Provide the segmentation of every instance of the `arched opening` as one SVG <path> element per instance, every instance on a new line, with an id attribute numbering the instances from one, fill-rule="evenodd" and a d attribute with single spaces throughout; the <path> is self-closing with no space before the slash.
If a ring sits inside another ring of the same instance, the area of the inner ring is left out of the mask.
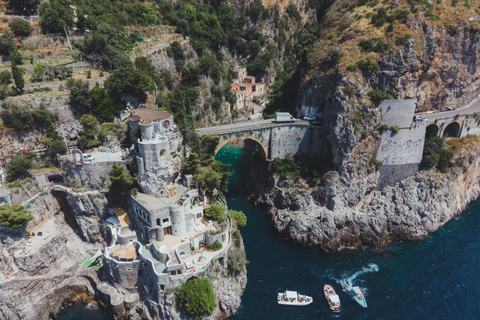
<path id="1" fill-rule="evenodd" d="M 426 127 L 426 138 L 434 137 L 438 135 L 439 131 L 439 126 L 436 124 L 431 124 Z"/>
<path id="2" fill-rule="evenodd" d="M 458 121 L 454 121 L 447 125 L 443 133 L 443 136 L 446 137 L 459 137 L 460 133 L 460 129 L 461 127 L 459 122 Z"/>
<path id="3" fill-rule="evenodd" d="M 268 150 L 266 146 L 258 139 L 252 136 L 248 136 L 246 135 L 244 136 L 234 136 L 227 139 L 220 143 L 217 147 L 215 151 L 215 155 L 225 146 L 228 144 L 236 144 L 238 145 L 243 143 L 243 141 L 247 141 L 246 140 L 255 142 L 260 148 L 264 157 L 264 159 L 268 159 Z"/>
<path id="4" fill-rule="evenodd" d="M 268 183 L 268 166 L 266 148 L 262 143 L 256 140 L 245 137 L 233 137 L 222 143 L 215 156 L 215 160 L 231 165 L 229 169 L 232 174 L 229 178 L 228 184 L 229 186 L 227 196 L 244 196 L 248 194 L 259 193 L 263 190 Z"/>

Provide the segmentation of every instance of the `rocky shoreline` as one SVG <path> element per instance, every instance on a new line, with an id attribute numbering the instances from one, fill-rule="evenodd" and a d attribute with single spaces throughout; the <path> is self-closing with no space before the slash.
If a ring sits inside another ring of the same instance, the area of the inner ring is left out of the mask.
<path id="1" fill-rule="evenodd" d="M 435 169 L 422 171 L 392 187 L 388 186 L 380 190 L 375 189 L 379 176 L 378 172 L 367 173 L 352 172 L 347 183 L 346 176 L 341 176 L 337 173 L 330 174 L 327 180 L 322 187 L 309 190 L 306 185 L 298 181 L 274 179 L 266 193 L 251 198 L 255 203 L 266 208 L 271 216 L 274 227 L 285 237 L 305 246 L 313 246 L 328 250 L 337 250 L 344 246 L 381 246 L 391 240 L 414 241 L 424 239 L 439 229 L 446 223 L 460 214 L 469 204 L 480 196 L 480 145 L 478 137 L 469 137 L 464 140 L 468 146 L 457 152 L 453 160 L 464 165 L 452 168 L 451 172 L 444 174 Z"/>
<path id="2" fill-rule="evenodd" d="M 53 222 L 58 232 L 38 250 L 30 255 L 17 254 L 26 241 L 19 238 L 5 237 L 2 243 L 0 266 L 3 273 L 9 276 L 0 280 L 2 295 L 0 302 L 0 319 L 11 320 L 22 319 L 47 319 L 57 315 L 61 307 L 73 301 L 96 302 L 106 309 L 116 319 L 189 319 L 181 313 L 175 302 L 175 290 L 166 290 L 158 301 L 151 301 L 139 287 L 138 292 L 129 293 L 108 283 L 102 271 L 97 271 L 82 265 L 88 258 L 95 255 L 105 243 L 100 220 L 105 217 L 108 201 L 104 193 L 94 191 L 74 192 L 67 188 L 57 187 L 36 198 L 31 207 L 37 209 L 31 211 L 37 223 L 44 218 Z M 240 306 L 241 298 L 246 285 L 246 271 L 237 275 L 229 275 L 227 263 L 216 261 L 205 272 L 204 276 L 211 280 L 217 300 L 217 306 L 213 314 L 206 319 L 216 320 L 233 316 Z"/>

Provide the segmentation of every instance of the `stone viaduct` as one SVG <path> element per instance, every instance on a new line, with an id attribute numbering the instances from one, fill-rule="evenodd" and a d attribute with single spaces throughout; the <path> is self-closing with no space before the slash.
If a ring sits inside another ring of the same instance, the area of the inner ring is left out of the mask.
<path id="1" fill-rule="evenodd" d="M 323 155 L 327 152 L 326 148 L 327 144 L 323 137 L 321 127 L 312 126 L 309 122 L 301 120 L 289 123 L 277 123 L 272 120 L 261 120 L 257 121 L 198 129 L 197 132 L 200 136 L 209 135 L 215 135 L 220 137 L 220 141 L 215 153 L 228 143 L 240 140 L 247 139 L 254 141 L 259 145 L 266 159 L 283 158 L 289 153 L 295 154 Z"/>

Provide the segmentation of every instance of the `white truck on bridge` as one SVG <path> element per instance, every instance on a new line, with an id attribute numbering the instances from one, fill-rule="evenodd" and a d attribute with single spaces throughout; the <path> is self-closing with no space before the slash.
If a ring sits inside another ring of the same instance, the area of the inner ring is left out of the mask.
<path id="1" fill-rule="evenodd" d="M 290 113 L 284 112 L 278 112 L 276 113 L 275 122 L 294 122 L 295 120 L 295 119 Z"/>

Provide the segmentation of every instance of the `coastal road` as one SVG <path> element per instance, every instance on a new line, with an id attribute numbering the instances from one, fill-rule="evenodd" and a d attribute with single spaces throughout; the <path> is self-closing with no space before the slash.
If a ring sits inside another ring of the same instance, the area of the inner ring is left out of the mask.
<path id="1" fill-rule="evenodd" d="M 437 119 L 441 119 L 445 118 L 454 117 L 457 115 L 464 115 L 473 114 L 479 112 L 480 112 L 480 98 L 475 99 L 473 102 L 466 106 L 455 110 L 451 110 L 442 112 L 432 113 L 424 113 L 420 114 L 423 115 L 427 121 L 433 121 Z"/>
<path id="2" fill-rule="evenodd" d="M 254 121 L 242 122 L 231 124 L 211 127 L 196 129 L 196 131 L 200 136 L 209 135 L 214 135 L 225 134 L 244 131 L 255 130 L 274 127 L 289 125 L 304 126 L 309 126 L 311 125 L 309 121 L 307 121 L 296 119 L 295 122 L 282 122 L 278 123 L 273 120 L 275 119 L 267 119 L 265 120 L 258 120 Z"/>

